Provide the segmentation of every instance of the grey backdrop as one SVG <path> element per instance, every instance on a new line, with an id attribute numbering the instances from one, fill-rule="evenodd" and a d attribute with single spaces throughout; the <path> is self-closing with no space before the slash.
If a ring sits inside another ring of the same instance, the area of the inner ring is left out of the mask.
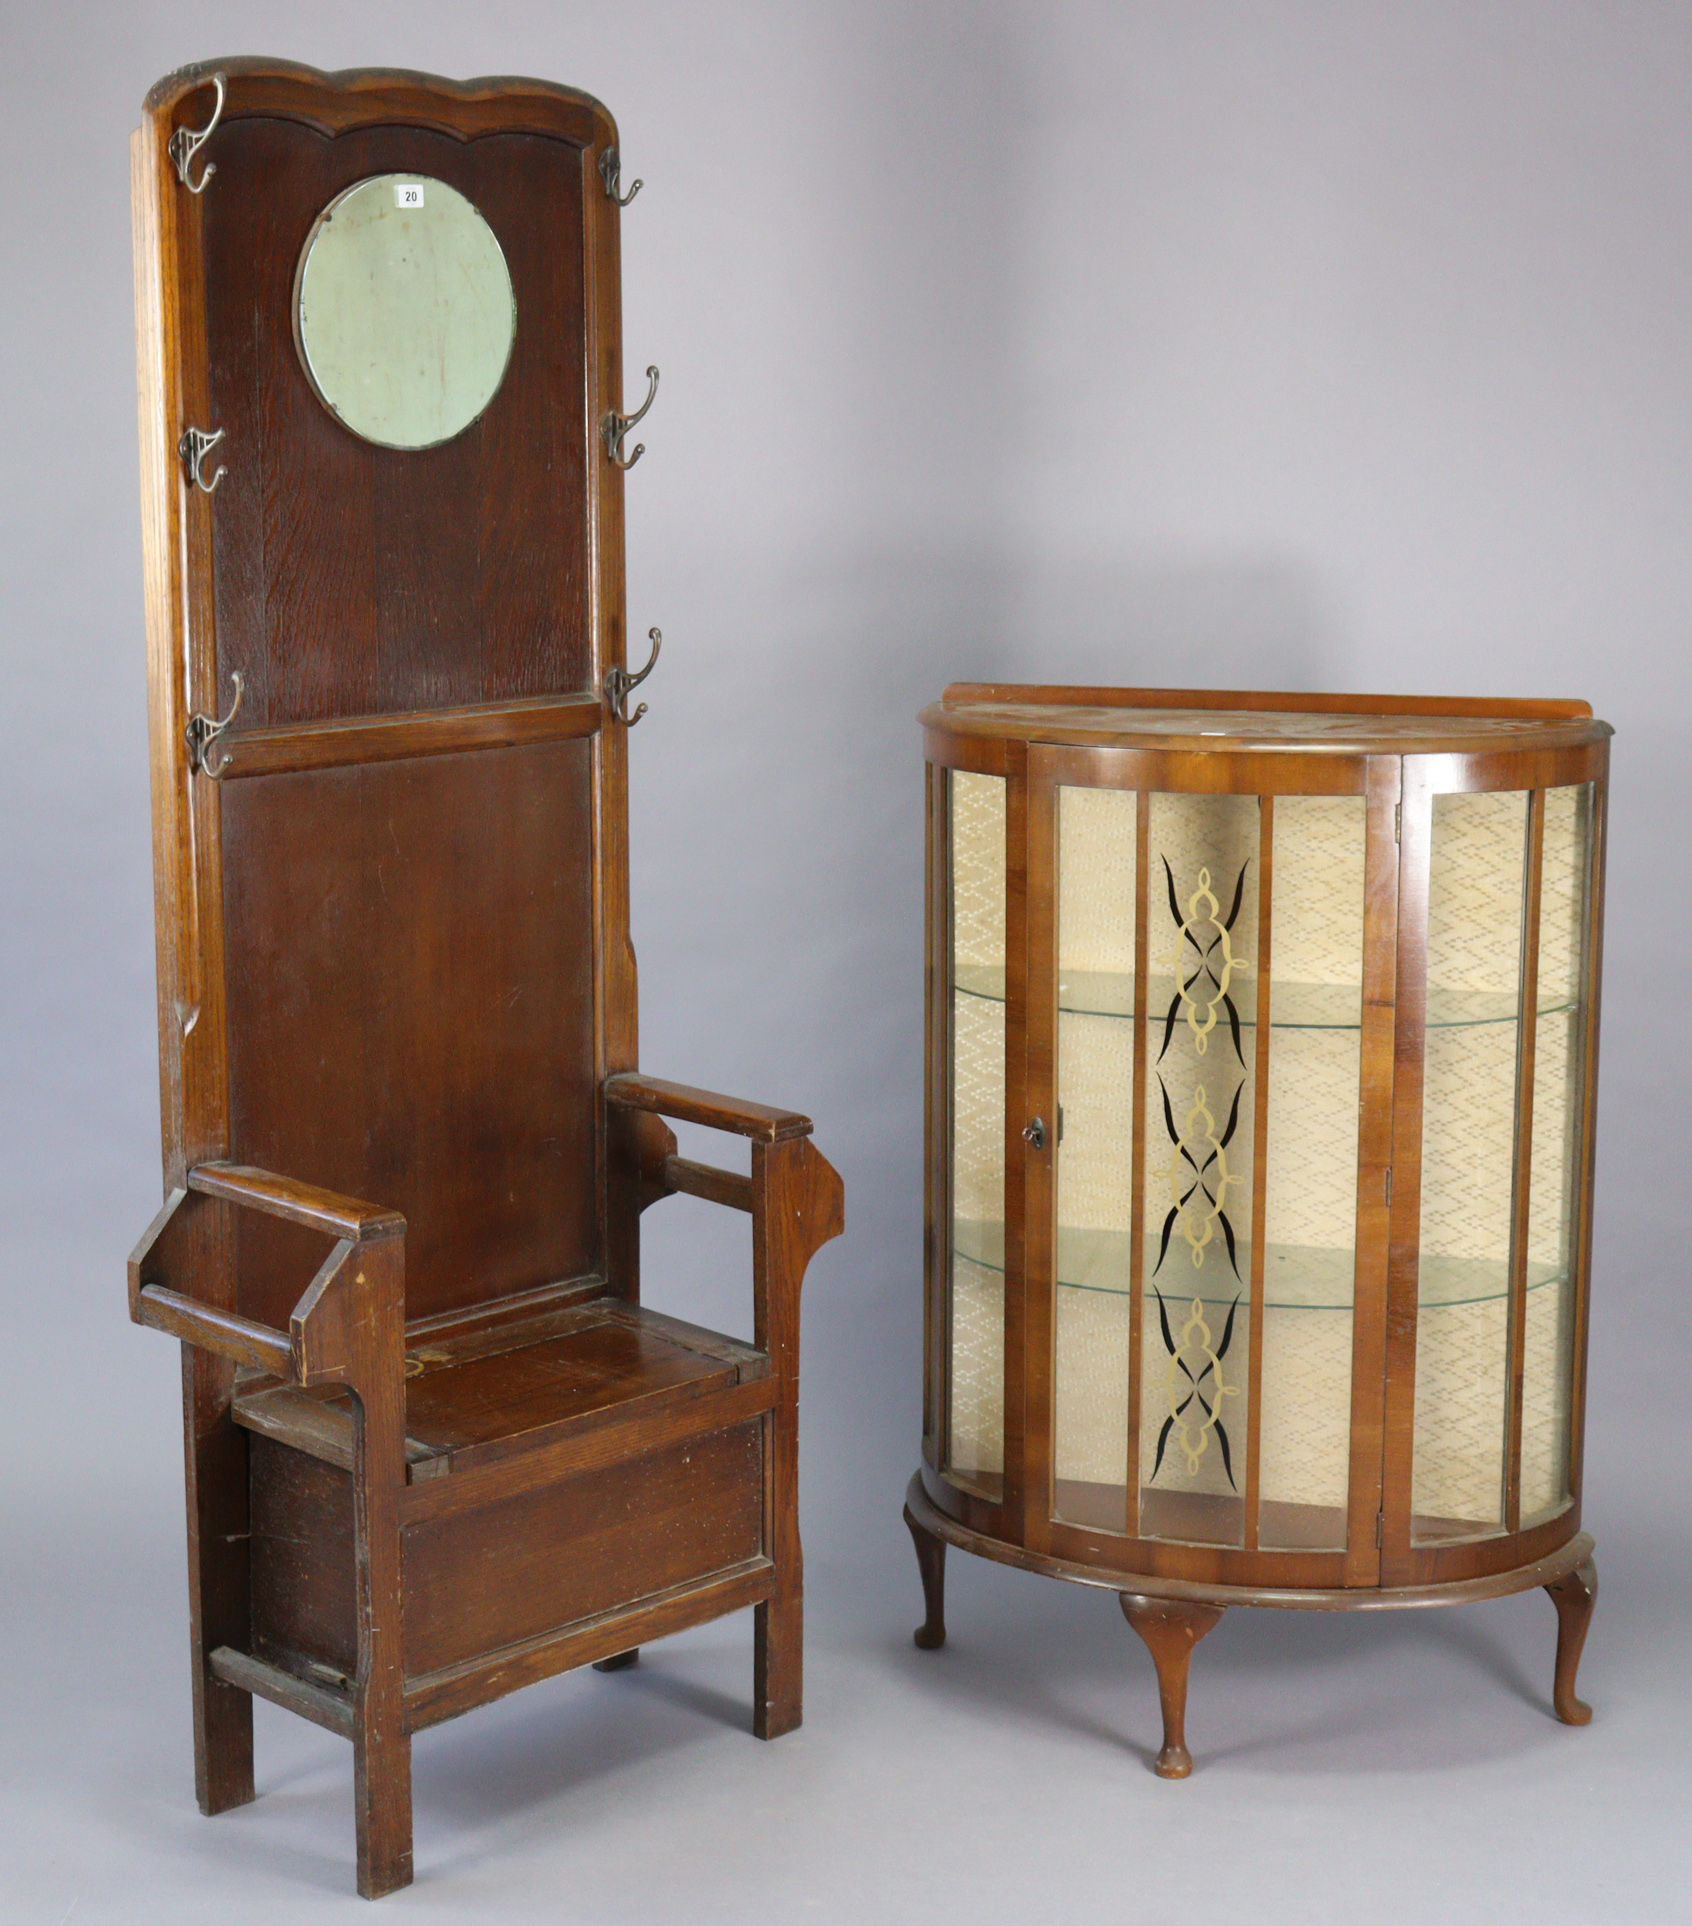
<path id="1" fill-rule="evenodd" d="M 124 1321 L 121 1262 L 159 1195 L 126 140 L 150 81 L 184 61 L 234 52 L 568 79 L 610 103 L 645 191 L 624 220 L 627 361 L 665 370 L 629 495 L 631 629 L 662 623 L 668 643 L 633 750 L 634 907 L 648 1069 L 807 1109 L 848 1184 L 850 1232 L 815 1263 L 807 1295 L 804 1501 L 812 1603 L 808 1724 L 773 1748 L 747 1738 L 747 1621 L 672 1641 L 635 1674 L 556 1680 L 418 1742 L 418 1885 L 386 1909 L 427 1918 L 993 1920 L 1168 1915 L 1657 1921 L 1687 1917 L 1687 1080 L 1692 148 L 1692 8 L 1632 1 L 908 5 L 176 0 L 40 8 L 5 0 L 4 21 L 4 758 L 5 1399 L 0 1888 L 16 1921 L 172 1920 L 352 1918 L 348 1751 L 261 1705 L 258 1805 L 212 1823 L 192 1811 L 173 1347 Z M 916 1585 L 898 1502 L 918 1447 L 921 749 L 912 714 L 950 678 L 981 677 L 1587 696 L 1617 726 L 1588 1499 L 1605 1586 L 1584 1676 L 1598 1719 L 1577 1733 L 1549 1719 L 1552 1611 L 1543 1598 L 1378 1619 L 1232 1614 L 1194 1668 L 1195 1779 L 1157 1783 L 1152 1670 L 1109 1598 L 953 1557 L 951 1648 L 913 1651 Z M 683 1199 L 648 1219 L 657 1301 L 743 1326 L 745 1235 Z"/>

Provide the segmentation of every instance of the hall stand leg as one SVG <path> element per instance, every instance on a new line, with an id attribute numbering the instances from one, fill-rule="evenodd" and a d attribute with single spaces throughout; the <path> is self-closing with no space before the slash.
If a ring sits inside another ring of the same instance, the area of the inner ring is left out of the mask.
<path id="1" fill-rule="evenodd" d="M 209 1664 L 210 1653 L 223 1645 L 245 1652 L 250 1642 L 247 1436 L 234 1422 L 231 1407 L 234 1365 L 185 1343 L 182 1348 L 187 1484 L 189 1591 L 194 1646 L 192 1683 L 196 1794 L 201 1811 L 210 1817 L 254 1800 L 252 1695 L 217 1678 Z"/>
<path id="2" fill-rule="evenodd" d="M 399 1502 L 406 1475 L 404 1452 L 405 1399 L 403 1366 L 404 1248 L 401 1238 L 360 1246 L 341 1274 L 356 1269 L 354 1361 L 351 1373 L 355 1418 L 353 1490 L 358 1650 L 353 1729 L 358 1892 L 372 1900 L 410 1884 L 413 1876 L 411 1739 L 404 1724 L 403 1585 Z"/>
<path id="3" fill-rule="evenodd" d="M 803 1696 L 803 1592 L 796 1588 L 788 1595 L 775 1597 L 757 1606 L 754 1612 L 754 1732 L 759 1739 L 771 1740 L 797 1728 L 802 1722 Z"/>
<path id="4" fill-rule="evenodd" d="M 944 1616 L 945 1542 L 921 1525 L 907 1505 L 903 1515 L 915 1547 L 925 1602 L 925 1622 L 913 1632 L 914 1643 L 922 1650 L 938 1649 L 944 1644 L 946 1636 Z"/>
<path id="5" fill-rule="evenodd" d="M 1595 1563 L 1590 1558 L 1578 1568 L 1545 1587 L 1557 1610 L 1559 1620 L 1553 1696 L 1554 1711 L 1561 1722 L 1581 1726 L 1591 1721 L 1592 1708 L 1575 1695 L 1576 1677 L 1597 1595 L 1598 1583 Z"/>
<path id="6" fill-rule="evenodd" d="M 775 1569 L 771 1596 L 754 1609 L 754 1734 L 771 1740 L 800 1726 L 803 1708 L 803 1560 L 798 1511 L 800 1291 L 811 1256 L 844 1228 L 843 1189 L 838 1175 L 806 1137 L 753 1143 L 751 1165 L 754 1292 L 754 1344 L 769 1356 L 777 1398 L 765 1421 L 766 1551 Z"/>
<path id="7" fill-rule="evenodd" d="M 786 1236 L 787 1197 L 803 1145 L 753 1146 L 755 1301 L 760 1309 L 754 1341 L 769 1352 L 779 1387 L 777 1403 L 765 1421 L 765 1461 L 768 1551 L 774 1566 L 774 1592 L 754 1610 L 754 1734 L 769 1741 L 800 1727 L 803 1715 L 803 1559 L 798 1516 L 798 1303 L 803 1264 L 795 1266 Z"/>
<path id="8" fill-rule="evenodd" d="M 1163 1720 L 1163 1744 L 1154 1768 L 1159 1777 L 1178 1780 L 1191 1774 L 1192 1760 L 1185 1742 L 1184 1726 L 1189 1670 L 1193 1648 L 1223 1618 L 1222 1608 L 1123 1592 L 1119 1600 L 1125 1617 L 1150 1650 L 1157 1672 Z"/>

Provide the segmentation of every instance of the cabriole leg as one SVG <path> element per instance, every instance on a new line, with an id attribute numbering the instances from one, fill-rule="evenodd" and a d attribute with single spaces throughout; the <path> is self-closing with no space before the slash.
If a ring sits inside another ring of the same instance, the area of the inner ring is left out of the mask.
<path id="1" fill-rule="evenodd" d="M 1158 1776 L 1176 1780 L 1190 1775 L 1193 1761 L 1185 1743 L 1184 1726 L 1189 1669 L 1193 1647 L 1223 1618 L 1222 1609 L 1201 1604 L 1123 1593 L 1119 1599 L 1125 1617 L 1149 1648 L 1157 1671 L 1163 1719 L 1163 1744 L 1154 1768 Z"/>
<path id="2" fill-rule="evenodd" d="M 1553 1698 L 1556 1716 L 1565 1723 L 1582 1726 L 1592 1719 L 1591 1707 L 1575 1695 L 1576 1676 L 1597 1595 L 1598 1583 L 1594 1561 L 1590 1560 L 1545 1588 L 1556 1606 L 1559 1620 Z"/>
<path id="3" fill-rule="evenodd" d="M 946 1635 L 944 1615 L 945 1542 L 921 1524 L 906 1505 L 903 1516 L 914 1543 L 924 1595 L 926 1620 L 913 1634 L 914 1643 L 921 1649 L 932 1650 L 943 1646 Z"/>
<path id="4" fill-rule="evenodd" d="M 192 1688 L 196 1793 L 200 1808 L 208 1817 L 254 1800 L 252 1696 L 214 1676 L 208 1655 L 222 1645 L 246 1652 L 250 1643 L 248 1440 L 231 1415 L 234 1365 L 184 1343 L 183 1364 L 190 1611 L 193 1646 Z"/>

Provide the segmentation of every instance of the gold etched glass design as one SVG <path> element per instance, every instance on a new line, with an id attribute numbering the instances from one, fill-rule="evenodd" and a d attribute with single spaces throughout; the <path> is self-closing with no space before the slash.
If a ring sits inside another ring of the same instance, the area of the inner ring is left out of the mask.
<path id="1" fill-rule="evenodd" d="M 1521 1475 L 1521 1523 L 1526 1528 L 1556 1513 L 1570 1497 L 1569 1460 L 1576 1297 L 1574 1247 L 1586 1006 L 1585 945 L 1588 927 L 1593 801 L 1591 785 L 1550 789 L 1545 795 L 1528 1232 Z"/>
<path id="2" fill-rule="evenodd" d="M 1344 1550 L 1347 1540 L 1360 1086 L 1366 808 L 1363 798 L 1283 796 L 1275 799 L 1271 898 L 1269 1092 L 1266 1140 L 1258 1149 L 1266 1164 L 1265 1274 L 1259 1472 L 1259 1544 L 1267 1548 Z"/>
<path id="3" fill-rule="evenodd" d="M 951 936 L 951 1161 L 952 1239 L 949 1287 L 948 1422 L 944 1469 L 955 1481 L 997 1501 L 1002 1496 L 1004 1351 L 1004 1214 L 1006 879 L 1006 785 L 1001 778 L 954 771 L 950 776 Z"/>
<path id="4" fill-rule="evenodd" d="M 1256 797 L 1158 794 L 1150 798 L 1148 1073 L 1144 1096 L 1146 1237 L 1139 1428 L 1141 1535 L 1226 1546 L 1243 1543 L 1250 1305 L 1255 1006 L 1260 809 Z"/>
<path id="5" fill-rule="evenodd" d="M 1131 791 L 1058 788 L 1058 1093 L 1055 1441 L 1055 1513 L 1067 1522 L 1120 1533 L 1127 1528 L 1130 1322 L 1137 796 Z"/>
<path id="6" fill-rule="evenodd" d="M 1412 1515 L 1413 1542 L 1434 1543 L 1496 1531 L 1503 1525 L 1509 1359 L 1509 1291 L 1527 812 L 1525 792 L 1442 794 L 1433 799 L 1429 913 Z"/>

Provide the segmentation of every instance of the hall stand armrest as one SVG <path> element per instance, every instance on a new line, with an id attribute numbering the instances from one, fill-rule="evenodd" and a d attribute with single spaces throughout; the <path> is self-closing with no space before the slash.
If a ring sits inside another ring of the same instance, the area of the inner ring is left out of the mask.
<path id="1" fill-rule="evenodd" d="M 812 1121 L 803 1115 L 635 1073 L 622 1073 L 606 1079 L 605 1094 L 611 1110 L 675 1119 L 746 1136 L 752 1140 L 752 1174 L 744 1176 L 676 1155 L 674 1136 L 664 1128 L 640 1132 L 633 1153 L 639 1165 L 640 1208 L 660 1196 L 680 1192 L 751 1213 L 753 1219 L 755 1346 L 770 1355 L 776 1371 L 798 1372 L 798 1294 L 814 1251 L 844 1230 L 843 1186 L 839 1175 L 811 1142 Z"/>
<path id="2" fill-rule="evenodd" d="M 186 1183 L 191 1191 L 232 1202 L 333 1236 L 361 1243 L 403 1235 L 407 1222 L 398 1211 L 357 1200 L 259 1168 L 214 1161 L 191 1168 Z"/>
<path id="3" fill-rule="evenodd" d="M 773 1144 L 810 1136 L 813 1128 L 811 1120 L 803 1115 L 628 1071 L 608 1077 L 605 1084 L 606 1099 L 611 1105 L 643 1111 L 748 1137 L 756 1143 Z"/>
<path id="4" fill-rule="evenodd" d="M 258 1169 L 211 1163 L 190 1169 L 186 1185 L 173 1191 L 129 1259 L 131 1319 L 235 1362 L 303 1386 L 355 1380 L 358 1361 L 403 1372 L 403 1293 L 388 1307 L 381 1284 L 392 1273 L 403 1280 L 404 1217 L 396 1213 Z M 286 1332 L 234 1311 L 235 1276 L 224 1214 L 206 1203 L 253 1209 L 334 1238 L 336 1242 L 290 1314 Z"/>

